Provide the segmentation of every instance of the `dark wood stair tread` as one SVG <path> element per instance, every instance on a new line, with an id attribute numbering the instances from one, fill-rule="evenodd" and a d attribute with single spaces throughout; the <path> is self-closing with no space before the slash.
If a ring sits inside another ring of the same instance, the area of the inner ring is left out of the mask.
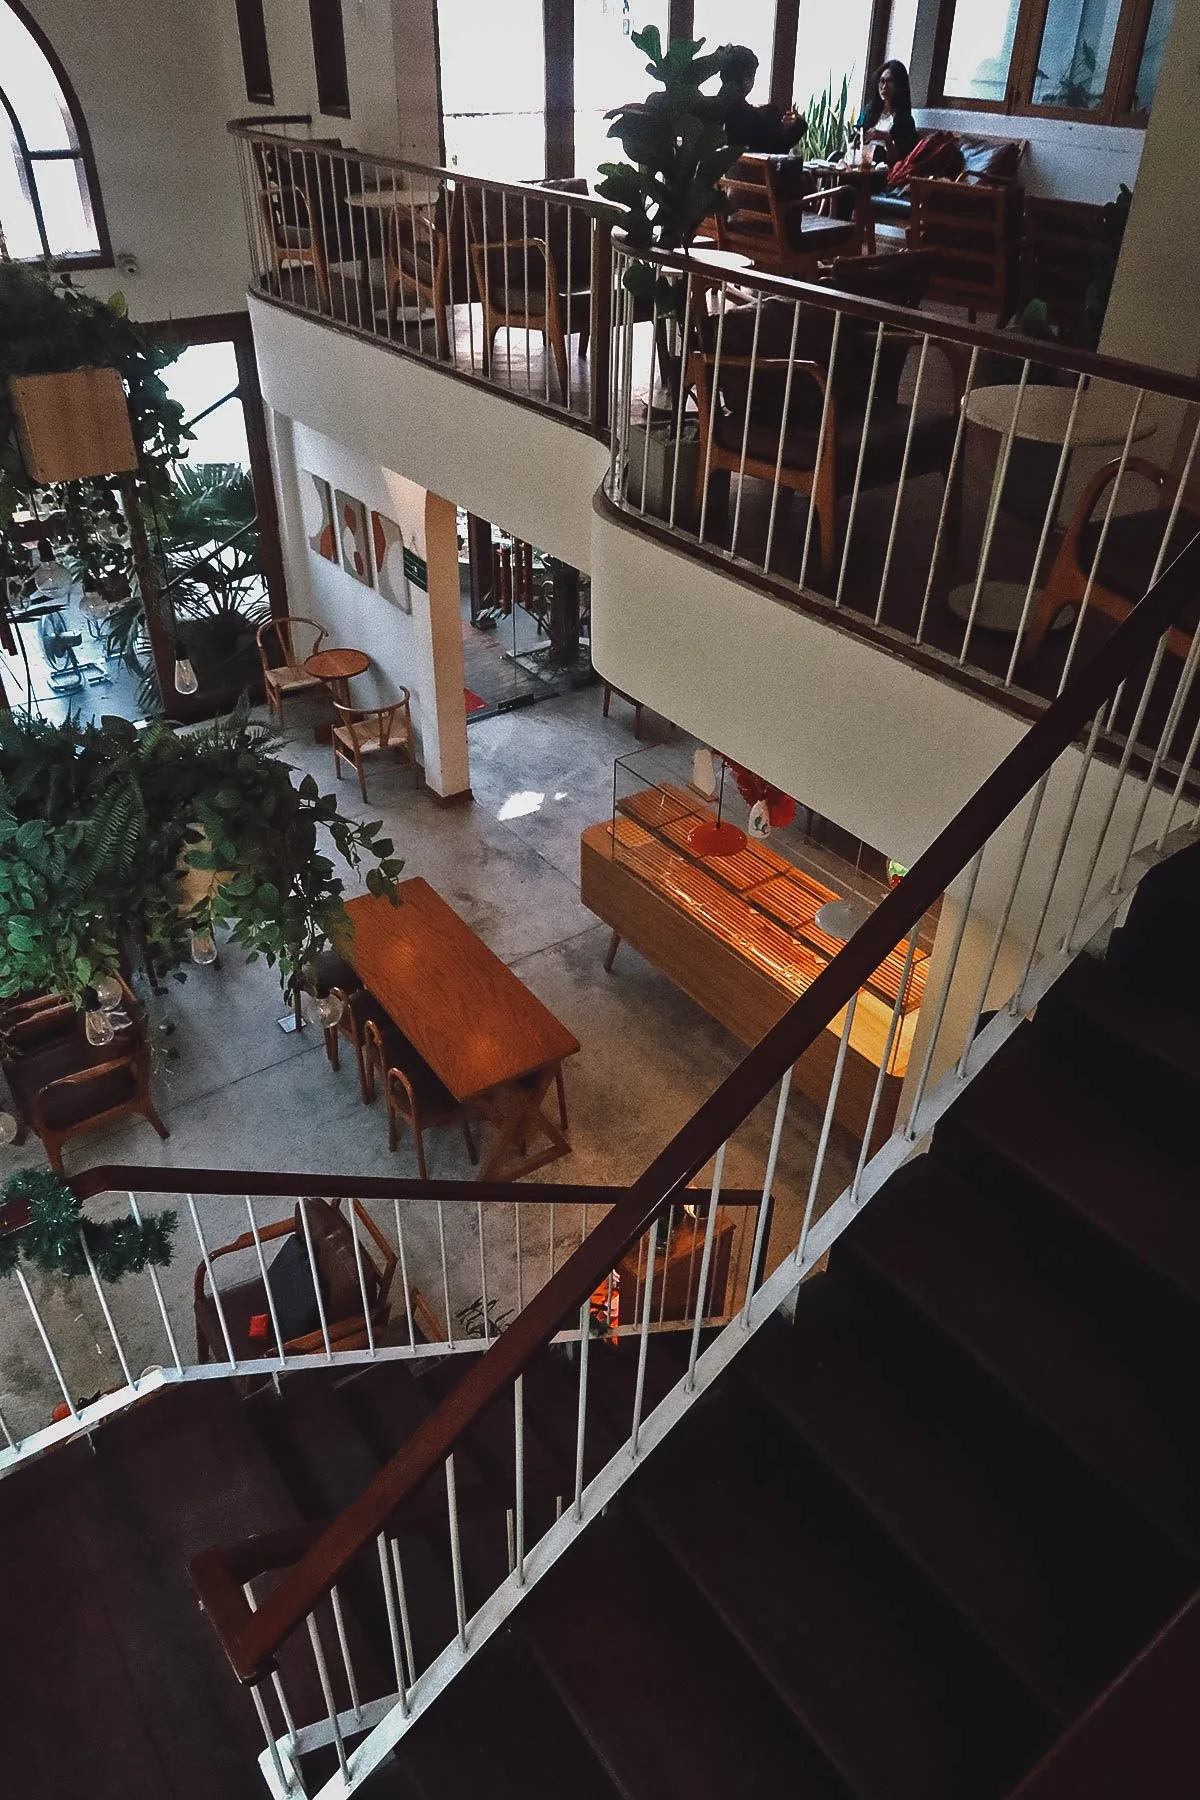
<path id="1" fill-rule="evenodd" d="M 1034 1695 L 1064 1723 L 1115 1673 L 1168 1612 L 1183 1590 L 1179 1559 L 1155 1554 L 1156 1535 L 1130 1536 L 1138 1517 L 1094 1481 L 970 1359 L 957 1353 L 911 1309 L 843 1275 L 835 1252 L 833 1268 L 801 1289 L 792 1328 L 775 1321 L 759 1333 L 737 1369 L 848 1488 Z M 1120 1533 L 1130 1552 L 1119 1564 L 1111 1557 L 1112 1538 Z"/>
<path id="2" fill-rule="evenodd" d="M 648 1462 L 629 1496 L 859 1800 L 945 1800 L 969 1793 L 976 1800 L 1004 1793 L 1004 1784 L 1052 1734 L 1052 1725 L 966 1630 L 830 1476 L 770 1418 L 755 1418 L 747 1387 L 709 1399 Z"/>
<path id="3" fill-rule="evenodd" d="M 1085 954 L 1076 958 L 1051 991 L 1038 1015 L 1049 1005 L 1055 1010 L 1069 1008 L 1099 1026 L 1104 1033 L 1129 1045 L 1136 1051 L 1200 1085 L 1200 1043 L 1195 1006 L 1190 996 L 1180 997 L 1176 991 L 1159 992 L 1120 966 Z"/>
<path id="4" fill-rule="evenodd" d="M 537 1659 L 624 1800 L 761 1800 L 765 1794 L 786 1793 L 798 1800 L 845 1800 L 844 1792 L 807 1739 L 769 1693 L 728 1636 L 650 1538 L 623 1516 L 596 1521 L 514 1615 L 515 1629 Z"/>
<path id="5" fill-rule="evenodd" d="M 991 1195 L 962 1181 L 931 1155 L 908 1164 L 875 1198 L 840 1243 L 838 1255 L 862 1261 L 934 1321 L 1051 1428 L 1101 1477 L 1107 1480 L 1188 1555 L 1197 1554 L 1197 1454 L 1186 1420 L 1169 1420 L 1155 1411 L 1156 1396 L 1113 1354 L 1102 1324 L 1091 1316 L 1080 1299 L 1052 1282 L 1031 1256 L 1017 1226 Z"/>
<path id="6" fill-rule="evenodd" d="M 1136 1117 L 1121 1117 L 1104 1097 L 1086 1091 L 1062 1064 L 1039 1052 L 1035 1043 L 1021 1034 L 974 1079 L 951 1113 L 955 1132 L 970 1132 L 997 1153 L 1057 1195 L 1121 1245 L 1142 1264 L 1194 1300 L 1200 1300 L 1200 1210 L 1195 1173 L 1183 1170 L 1165 1150 L 1138 1130 Z"/>

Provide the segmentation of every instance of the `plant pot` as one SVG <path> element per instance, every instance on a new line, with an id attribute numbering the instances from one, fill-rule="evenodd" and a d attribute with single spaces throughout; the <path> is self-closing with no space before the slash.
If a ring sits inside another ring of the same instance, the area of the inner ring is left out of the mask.
<path id="1" fill-rule="evenodd" d="M 9 385 L 23 457 L 29 473 L 38 483 L 54 484 L 137 469 L 137 461 L 124 385 L 115 367 L 10 377 Z"/>
<path id="2" fill-rule="evenodd" d="M 668 426 L 632 426 L 627 444 L 623 499 L 627 508 L 648 513 L 662 520 L 670 520 L 673 483 L 675 491 L 674 523 L 692 532 L 697 524 L 696 486 L 700 468 L 701 448 L 697 426 L 687 422 L 678 445 L 678 473 L 676 477 L 676 439 Z"/>

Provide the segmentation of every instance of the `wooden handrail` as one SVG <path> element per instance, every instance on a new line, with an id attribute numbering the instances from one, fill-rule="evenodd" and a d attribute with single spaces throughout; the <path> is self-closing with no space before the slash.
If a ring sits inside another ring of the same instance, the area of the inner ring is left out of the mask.
<path id="1" fill-rule="evenodd" d="M 269 1672 L 278 1646 L 298 1628 L 354 1555 L 383 1529 L 398 1507 L 442 1466 L 462 1435 L 579 1311 L 596 1287 L 666 1210 L 848 1003 L 883 959 L 915 930 L 920 920 L 1086 727 L 1177 618 L 1200 584 L 1200 538 L 1198 533 L 1046 712 L 990 775 L 824 970 L 689 1120 L 631 1188 L 351 1505 L 319 1538 L 255 1613 L 251 1612 L 227 1566 L 210 1552 L 191 1566 L 194 1581 L 238 1679 L 253 1683 Z"/>
<path id="2" fill-rule="evenodd" d="M 917 314 L 930 337 L 1013 359 L 1020 359 L 1075 375 L 1083 375 L 1141 388 L 1191 403 L 1200 403 L 1200 379 L 1020 334 L 960 323 L 932 315 Z M 914 329 L 914 309 L 842 291 L 828 285 L 805 282 L 750 269 L 725 272 L 688 257 L 685 252 L 631 247 L 623 230 L 617 226 L 613 232 L 613 249 L 635 260 L 696 277 L 710 289 L 724 282 L 746 292 L 804 303 L 862 319 L 873 324 L 895 324 L 910 334 Z"/>
<path id="3" fill-rule="evenodd" d="M 476 1203 L 611 1206 L 627 1194 L 628 1188 L 598 1185 L 493 1183 L 402 1178 L 179 1167 L 165 1168 L 120 1164 L 100 1165 L 68 1178 L 67 1183 L 82 1201 L 102 1193 L 128 1191 L 137 1193 L 245 1195 L 296 1198 L 307 1197 Z M 723 1194 L 722 1204 L 747 1207 L 761 1203 L 761 1190 L 732 1189 Z"/>

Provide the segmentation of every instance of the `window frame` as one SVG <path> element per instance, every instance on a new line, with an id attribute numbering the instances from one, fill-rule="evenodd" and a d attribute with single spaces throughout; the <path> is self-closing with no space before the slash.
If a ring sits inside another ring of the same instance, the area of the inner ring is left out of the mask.
<path id="1" fill-rule="evenodd" d="M 114 267 L 113 251 L 92 144 L 85 116 L 70 78 L 39 23 L 35 20 L 21 0 L 1 0 L 27 29 L 55 77 L 67 108 L 70 126 L 75 138 L 75 147 L 66 150 L 32 151 L 16 113 L 0 83 L 0 103 L 10 123 L 44 255 L 57 265 L 80 270 Z M 80 255 L 55 255 L 49 248 L 36 173 L 37 162 L 70 161 L 76 163 L 82 193 L 96 233 L 98 250 Z M 13 261 L 28 262 L 26 258 L 6 258 Z"/>
<path id="2" fill-rule="evenodd" d="M 929 90 L 929 106 L 1021 117 L 1055 119 L 1145 129 L 1150 109 L 1134 109 L 1133 98 L 1154 0 L 1122 0 L 1103 92 L 1098 108 L 1061 107 L 1035 103 L 1032 98 L 1042 40 L 1051 0 L 1021 0 L 1002 102 L 948 94 L 945 86 L 954 16 L 959 0 L 940 0 Z"/>
<path id="3" fill-rule="evenodd" d="M 317 93 L 317 109 L 322 116 L 350 119 L 351 111 L 343 0 L 309 0 L 310 31 Z"/>

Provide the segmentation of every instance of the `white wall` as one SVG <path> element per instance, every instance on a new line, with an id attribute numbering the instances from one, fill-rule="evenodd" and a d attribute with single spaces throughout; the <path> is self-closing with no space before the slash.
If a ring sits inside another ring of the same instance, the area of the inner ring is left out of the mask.
<path id="1" fill-rule="evenodd" d="M 1145 133 L 1140 129 L 949 108 L 921 108 L 913 114 L 921 126 L 990 136 L 1026 138 L 1029 146 L 1022 161 L 1020 179 L 1027 193 L 1100 204 L 1116 198 L 1121 182 L 1133 189 L 1137 178 Z"/>
<path id="2" fill-rule="evenodd" d="M 90 130 L 114 251 L 133 253 L 140 266 L 136 276 L 105 270 L 86 276 L 86 285 L 101 296 L 123 290 L 135 317 L 147 320 L 242 309 L 249 262 L 232 142 L 226 134 L 227 88 L 220 27 L 223 14 L 233 15 L 232 0 L 210 5 L 184 0 L 27 0 L 30 12 L 48 38 L 74 86 Z"/>
<path id="3" fill-rule="evenodd" d="M 270 422 L 290 606 L 295 615 L 314 618 L 329 629 L 331 645 L 359 648 L 371 658 L 373 667 L 353 681 L 352 699 L 365 705 L 390 703 L 402 686 L 410 691 L 412 719 L 428 787 L 439 796 L 451 796 L 469 787 L 457 555 L 452 509 L 418 485 L 318 431 L 276 412 Z M 407 545 L 430 564 L 430 588 L 409 584 L 410 614 L 310 548 L 302 518 L 301 483 L 303 472 L 310 472 L 398 523 Z"/>

